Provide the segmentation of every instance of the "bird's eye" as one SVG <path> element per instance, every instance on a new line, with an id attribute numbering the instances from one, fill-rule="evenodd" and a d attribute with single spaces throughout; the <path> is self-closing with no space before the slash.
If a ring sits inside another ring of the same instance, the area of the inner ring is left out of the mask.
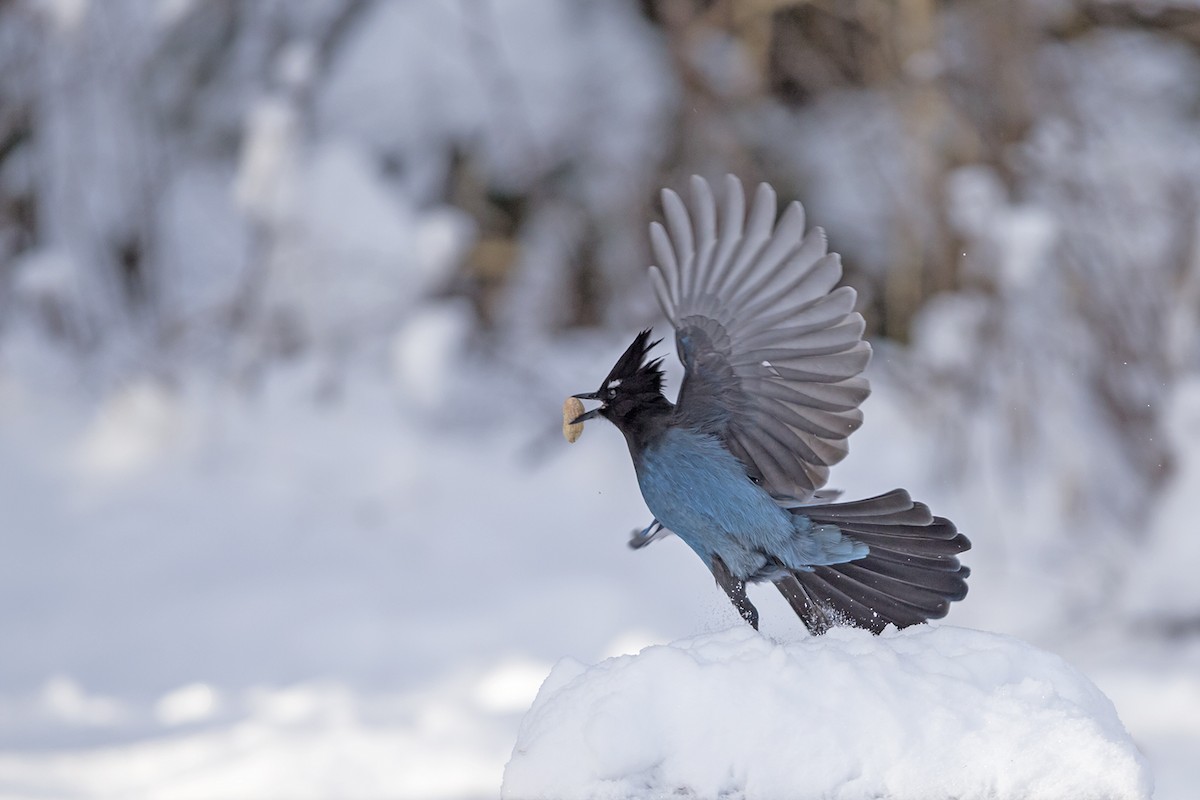
<path id="1" fill-rule="evenodd" d="M 606 396 L 610 399 L 615 398 L 616 394 L 617 394 L 616 389 L 612 388 L 608 388 L 606 392 Z"/>

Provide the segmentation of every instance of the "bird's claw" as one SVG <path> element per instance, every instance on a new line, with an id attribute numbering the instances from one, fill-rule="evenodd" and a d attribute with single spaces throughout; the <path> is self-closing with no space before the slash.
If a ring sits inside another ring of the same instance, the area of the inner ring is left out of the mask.
<path id="1" fill-rule="evenodd" d="M 640 531 L 633 532 L 628 543 L 631 549 L 639 549 L 657 539 L 670 534 L 657 519 L 653 519 L 650 524 Z"/>

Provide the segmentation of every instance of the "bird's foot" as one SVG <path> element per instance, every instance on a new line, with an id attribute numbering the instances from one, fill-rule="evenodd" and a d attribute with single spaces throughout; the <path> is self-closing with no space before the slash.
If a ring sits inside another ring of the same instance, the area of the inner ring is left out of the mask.
<path id="1" fill-rule="evenodd" d="M 628 544 L 631 549 L 639 549 L 656 540 L 664 537 L 670 534 L 657 519 L 653 519 L 650 524 L 640 531 L 636 531 L 631 534 Z"/>

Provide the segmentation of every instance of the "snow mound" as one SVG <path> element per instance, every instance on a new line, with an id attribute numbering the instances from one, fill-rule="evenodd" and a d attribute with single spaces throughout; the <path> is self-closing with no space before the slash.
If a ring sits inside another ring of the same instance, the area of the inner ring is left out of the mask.
<path id="1" fill-rule="evenodd" d="M 1145 761 L 1131 741 L 1111 702 L 1088 678 L 1056 656 L 1009 637 L 958 628 L 923 626 L 877 636 L 847 628 L 792 643 L 776 643 L 745 627 L 646 648 L 637 655 L 609 659 L 589 668 L 568 658 L 555 665 L 524 720 L 504 778 L 502 797 L 510 800 L 600 798 L 876 798 L 928 800 L 944 798 L 1149 798 L 1153 786 Z"/>

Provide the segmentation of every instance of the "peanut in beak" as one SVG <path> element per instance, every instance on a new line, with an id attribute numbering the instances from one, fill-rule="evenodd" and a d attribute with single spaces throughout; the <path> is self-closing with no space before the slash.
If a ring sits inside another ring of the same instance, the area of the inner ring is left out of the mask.
<path id="1" fill-rule="evenodd" d="M 584 426 L 582 422 L 572 424 L 572 421 L 584 413 L 584 406 L 578 398 L 568 397 L 563 403 L 563 435 L 569 443 L 573 443 L 581 436 Z"/>

